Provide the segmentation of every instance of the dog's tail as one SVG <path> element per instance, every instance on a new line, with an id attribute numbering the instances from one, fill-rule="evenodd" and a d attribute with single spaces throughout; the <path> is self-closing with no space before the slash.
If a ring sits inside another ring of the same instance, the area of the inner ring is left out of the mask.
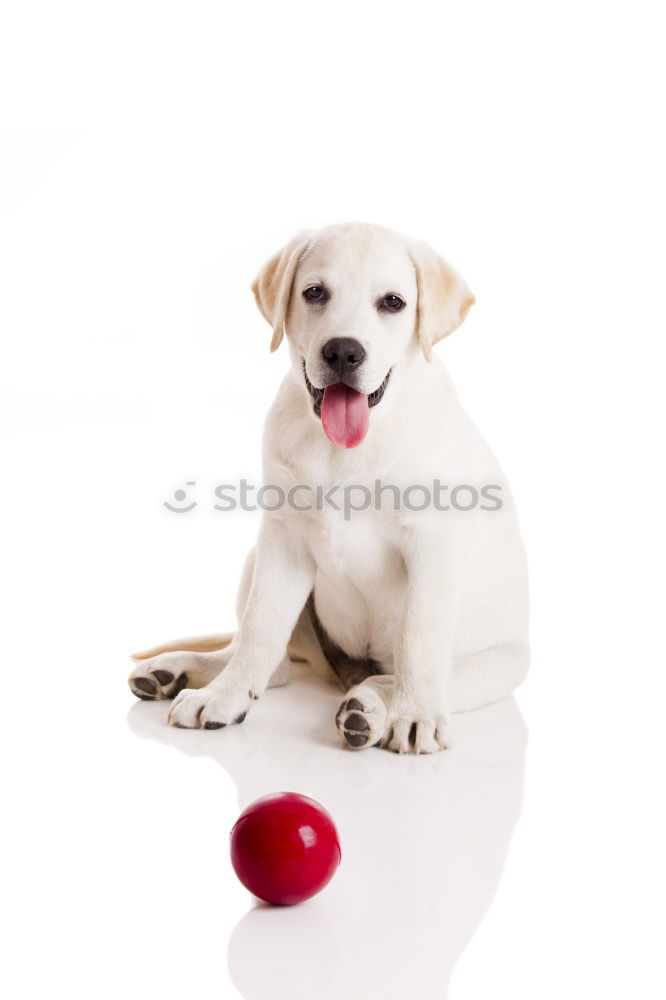
<path id="1" fill-rule="evenodd" d="M 225 633 L 202 637 L 192 637 L 175 640 L 131 655 L 132 660 L 142 660 L 154 657 L 162 653 L 183 651 L 192 652 L 212 652 L 226 648 L 231 642 L 233 638 L 233 633 Z"/>

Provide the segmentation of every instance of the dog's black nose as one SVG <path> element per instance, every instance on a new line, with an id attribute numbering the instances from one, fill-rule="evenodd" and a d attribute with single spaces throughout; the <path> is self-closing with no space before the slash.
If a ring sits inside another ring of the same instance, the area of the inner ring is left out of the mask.
<path id="1" fill-rule="evenodd" d="M 334 338 L 326 342 L 322 350 L 322 355 L 326 363 L 330 368 L 341 376 L 359 367 L 365 358 L 366 354 L 365 350 L 357 340 L 349 338 Z"/>

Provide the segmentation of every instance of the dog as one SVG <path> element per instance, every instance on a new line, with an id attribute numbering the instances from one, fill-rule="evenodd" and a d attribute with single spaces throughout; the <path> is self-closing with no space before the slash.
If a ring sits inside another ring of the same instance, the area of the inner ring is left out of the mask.
<path id="1" fill-rule="evenodd" d="M 135 695 L 143 699 L 174 698 L 167 721 L 175 727 L 217 730 L 240 722 L 267 687 L 287 682 L 291 661 L 301 660 L 340 683 L 345 693 L 335 720 L 345 745 L 356 750 L 377 745 L 398 753 L 424 754 L 446 749 L 451 743 L 451 715 L 502 699 L 524 680 L 529 666 L 527 566 L 510 490 L 489 448 L 460 405 L 449 376 L 431 348 L 461 325 L 474 299 L 463 278 L 426 244 L 373 225 L 352 223 L 301 233 L 266 263 L 252 286 L 259 310 L 272 328 L 271 351 L 288 341 L 292 364 L 267 415 L 264 436 L 264 481 L 291 500 L 264 510 L 257 543 L 247 560 L 239 589 L 236 633 L 174 642 L 135 655 L 129 683 Z M 322 502 L 333 489 L 364 500 L 341 506 Z M 438 502 L 424 502 L 427 492 L 439 484 Z"/>

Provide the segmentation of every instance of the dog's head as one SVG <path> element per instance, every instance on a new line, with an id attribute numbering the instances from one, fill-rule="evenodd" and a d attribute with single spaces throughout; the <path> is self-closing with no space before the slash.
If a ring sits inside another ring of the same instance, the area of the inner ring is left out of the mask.
<path id="1" fill-rule="evenodd" d="M 266 263 L 252 286 L 260 310 L 273 329 L 272 350 L 277 349 L 286 331 L 304 389 L 314 398 L 313 408 L 330 440 L 339 447 L 354 447 L 364 440 L 372 409 L 390 395 L 391 374 L 423 357 L 430 362 L 433 345 L 459 327 L 474 299 L 462 278 L 428 246 L 373 225 L 345 224 L 300 234 Z"/>

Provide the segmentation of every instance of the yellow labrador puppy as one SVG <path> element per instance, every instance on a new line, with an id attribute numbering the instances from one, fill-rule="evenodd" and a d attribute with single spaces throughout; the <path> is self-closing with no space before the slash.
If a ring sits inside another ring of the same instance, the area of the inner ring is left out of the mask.
<path id="1" fill-rule="evenodd" d="M 452 714 L 506 697 L 524 678 L 528 668 L 526 561 L 510 494 L 493 454 L 461 407 L 444 366 L 432 356 L 433 345 L 459 327 L 474 300 L 463 279 L 428 246 L 376 226 L 349 223 L 299 235 L 265 265 L 252 287 L 260 310 L 273 329 L 272 351 L 287 338 L 293 363 L 266 418 L 263 474 L 279 500 L 264 512 L 257 544 L 247 561 L 238 599 L 239 627 L 235 634 L 175 642 L 137 655 L 129 684 L 139 698 L 174 698 L 168 721 L 176 727 L 216 729 L 241 721 L 266 688 L 286 681 L 291 659 L 307 660 L 315 669 L 337 676 L 346 692 L 336 720 L 343 739 L 354 749 L 379 744 L 399 753 L 429 753 L 449 745 Z"/>

